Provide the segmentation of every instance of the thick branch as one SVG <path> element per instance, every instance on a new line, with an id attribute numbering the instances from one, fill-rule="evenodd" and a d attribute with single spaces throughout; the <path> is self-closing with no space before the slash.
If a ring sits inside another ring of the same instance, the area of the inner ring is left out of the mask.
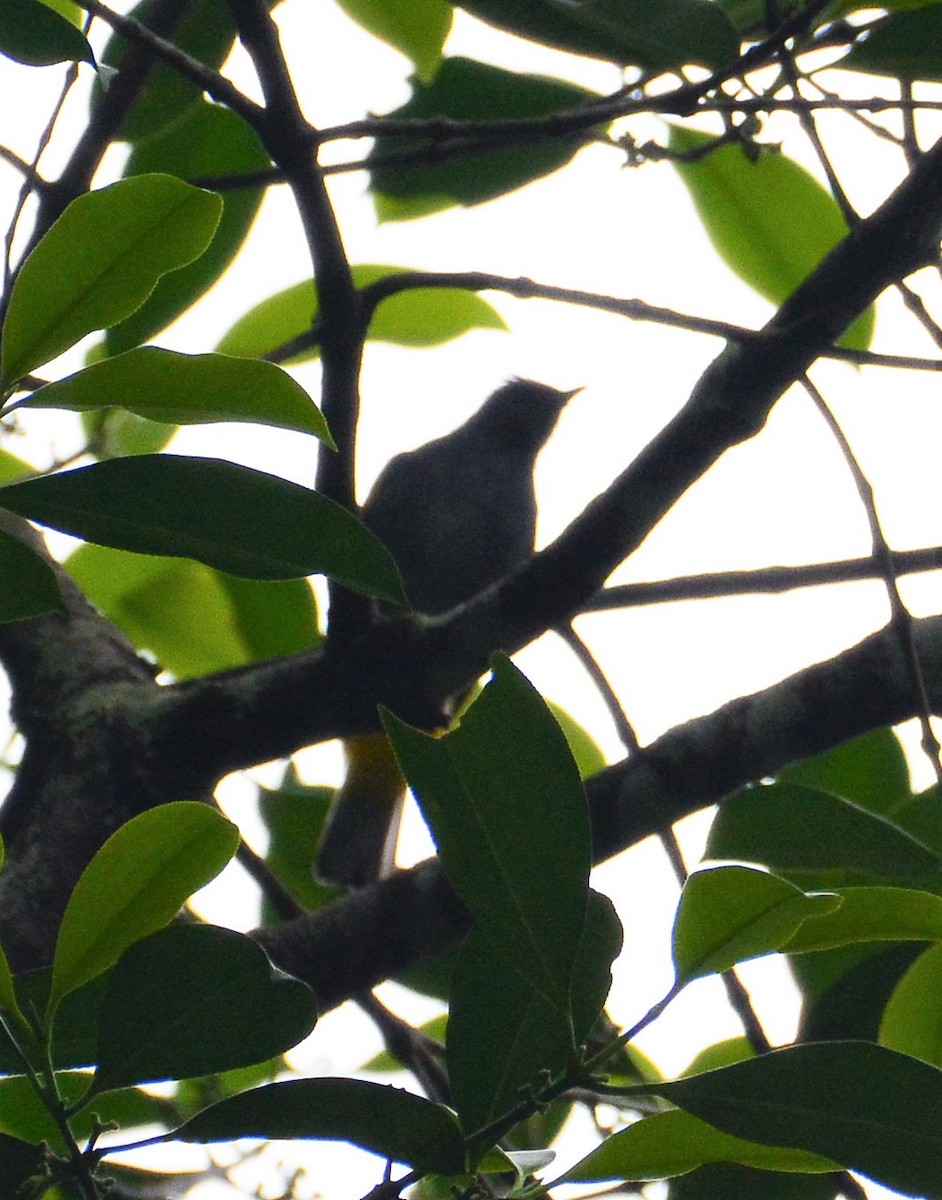
<path id="1" fill-rule="evenodd" d="M 830 661 L 805 670 L 756 695 L 738 699 L 711 714 L 670 731 L 638 755 L 595 776 L 587 784 L 598 863 L 697 810 L 712 805 L 740 786 L 773 774 L 791 762 L 829 748 L 859 734 L 904 720 L 916 714 L 909 674 L 895 631 L 886 629 Z M 255 933 L 277 964 L 309 982 L 324 1010 L 404 969 L 453 947 L 467 933 L 469 921 L 435 861 L 429 861 L 307 917 Z M 916 632 L 919 654 L 936 712 L 942 708 L 942 617 L 918 622 Z"/>

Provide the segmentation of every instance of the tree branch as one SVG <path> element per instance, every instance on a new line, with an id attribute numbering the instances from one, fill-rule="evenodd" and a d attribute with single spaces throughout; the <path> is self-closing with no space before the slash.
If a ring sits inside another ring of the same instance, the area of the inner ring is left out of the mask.
<path id="1" fill-rule="evenodd" d="M 671 730 L 635 756 L 586 781 L 594 832 L 594 862 L 601 862 L 696 811 L 716 803 L 743 785 L 773 775 L 790 763 L 832 747 L 855 736 L 908 719 L 918 713 L 909 671 L 895 631 L 888 627 L 827 663 L 815 665 L 760 693 L 735 700 L 712 713 Z M 323 1010 L 457 944 L 469 929 L 469 919 L 434 860 L 429 860 L 306 917 L 254 933 L 278 965 L 311 984 Z M 942 616 L 917 622 L 914 634 L 934 710 L 942 709 Z"/>

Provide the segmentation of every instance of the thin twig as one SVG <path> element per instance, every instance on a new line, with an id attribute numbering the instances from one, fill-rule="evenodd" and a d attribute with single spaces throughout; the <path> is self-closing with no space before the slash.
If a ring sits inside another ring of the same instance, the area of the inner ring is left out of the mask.
<path id="1" fill-rule="evenodd" d="M 916 649 L 913 628 L 913 620 L 900 595 L 892 553 L 882 529 L 871 484 L 859 464 L 847 439 L 821 393 L 806 375 L 800 381 L 834 437 L 851 474 L 868 519 L 872 544 L 872 555 L 885 585 L 891 609 L 891 622 L 897 633 L 912 679 L 922 731 L 921 745 L 934 770 L 938 784 L 942 785 L 942 749 L 931 725 L 931 706 L 924 676 Z"/>

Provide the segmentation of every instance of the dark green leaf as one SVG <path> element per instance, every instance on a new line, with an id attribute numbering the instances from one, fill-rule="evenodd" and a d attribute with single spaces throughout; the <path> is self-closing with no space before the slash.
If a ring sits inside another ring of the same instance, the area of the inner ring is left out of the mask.
<path id="1" fill-rule="evenodd" d="M 807 918 L 839 908 L 841 901 L 837 896 L 826 894 L 810 896 L 778 876 L 741 867 L 731 866 L 695 872 L 690 876 L 682 892 L 673 931 L 673 956 L 678 983 L 686 983 L 704 975 L 726 971 L 737 963 L 775 951 L 787 943 Z"/>
<path id="2" fill-rule="evenodd" d="M 38 0 L 3 0 L 0 10 L 0 53 L 25 65 L 42 66 L 70 60 L 94 63 L 93 53 L 84 35 L 73 24 Z"/>
<path id="3" fill-rule="evenodd" d="M 885 1006 L 900 978 L 922 951 L 922 946 L 916 943 L 852 945 L 829 951 L 790 955 L 789 962 L 803 996 L 798 1041 L 824 1041 L 856 1039 L 876 1041 Z"/>
<path id="4" fill-rule="evenodd" d="M 612 982 L 612 965 L 621 951 L 623 943 L 623 928 L 614 906 L 607 896 L 590 890 L 585 924 L 572 980 L 571 997 L 573 1031 L 576 1043 L 582 1045 L 588 1040 L 608 998 Z"/>
<path id="5" fill-rule="evenodd" d="M 156 60 L 149 70 L 141 90 L 119 133 L 122 138 L 134 142 L 165 127 L 200 101 L 202 89 L 171 66 Z M 227 58 L 235 36 L 235 24 L 229 5 L 223 0 L 195 0 L 184 8 L 183 16 L 167 31 L 174 45 L 210 68 L 219 69 Z M 130 44 L 123 35 L 116 33 L 107 41 L 100 61 L 120 71 L 128 58 L 141 59 L 141 46 Z M 133 19 L 150 26 L 155 0 L 142 0 L 128 12 Z M 93 104 L 93 115 L 101 99 L 100 89 L 96 89 Z"/>
<path id="6" fill-rule="evenodd" d="M 877 813 L 893 815 L 897 807 L 908 802 L 911 797 L 909 770 L 900 742 L 890 728 L 872 731 L 813 757 L 791 765 L 776 776 L 778 782 L 801 785 L 840 796 Z"/>
<path id="7" fill-rule="evenodd" d="M 700 0 L 586 0 L 582 3 L 570 3 L 565 0 L 460 0 L 460 6 L 499 28 L 557 48 L 626 65 L 631 64 L 659 72 L 694 63 L 716 69 L 728 64 L 738 53 L 738 36 L 719 5 Z"/>
<path id="8" fill-rule="evenodd" d="M 293 378 L 272 363 L 217 354 L 186 355 L 148 345 L 102 361 L 37 390 L 16 407 L 86 410 L 116 406 L 155 421 L 179 425 L 236 421 L 262 424 L 311 434 L 333 446 L 324 418 L 304 389 Z"/>
<path id="9" fill-rule="evenodd" d="M 765 1170 L 804 1172 L 827 1172 L 835 1170 L 834 1162 L 803 1151 L 755 1143 L 722 1132 L 688 1112 L 673 1110 L 651 1115 L 606 1139 L 600 1146 L 553 1183 L 597 1183 L 607 1181 L 640 1182 L 684 1174 L 710 1162 L 740 1163 Z"/>
<path id="10" fill-rule="evenodd" d="M 98 1065 L 92 1090 L 96 1093 L 132 1084 L 205 1075 L 262 1062 L 291 1048 L 310 1033 L 318 1016 L 313 994 L 304 984 L 275 970 L 258 944 L 238 932 L 205 925 L 176 925 L 162 930 L 130 947 L 110 973 L 101 1009 Z"/>
<path id="11" fill-rule="evenodd" d="M 7 1187 L 15 1193 L 36 1171 L 39 1165 L 42 1148 L 11 1136 L 0 1134 L 0 1177 L 4 1180 Z"/>
<path id="12" fill-rule="evenodd" d="M 549 138 L 535 139 L 493 150 L 440 160 L 397 162 L 392 159 L 418 155 L 424 144 L 416 139 L 378 137 L 368 157 L 374 199 L 380 219 L 407 219 L 453 206 L 477 204 L 520 187 L 563 166 L 593 134 L 589 131 L 573 139 Z M 389 115 L 392 119 L 445 117 L 457 120 L 498 121 L 514 118 L 543 116 L 579 105 L 597 96 L 572 84 L 539 76 L 518 74 L 465 58 L 446 58 L 431 85 L 414 82 L 412 99 Z"/>
<path id="13" fill-rule="evenodd" d="M 885 1009 L 880 1026 L 879 1039 L 882 1045 L 919 1059 L 938 1067 L 942 1065 L 942 1006 L 938 1003 L 942 991 L 942 945 L 936 944 L 928 949 L 909 967 L 896 986 Z"/>
<path id="14" fill-rule="evenodd" d="M 666 1200 L 715 1200 L 719 1197 L 733 1197 L 737 1200 L 841 1200 L 840 1183 L 833 1175 L 810 1175 L 761 1170 L 734 1164 L 709 1164 L 688 1174 L 672 1178 L 668 1184 Z"/>
<path id="15" fill-rule="evenodd" d="M 942 5 L 933 3 L 908 11 L 892 13 L 862 40 L 858 42 L 840 62 L 840 66 L 849 69 L 902 78 L 907 81 L 920 80 L 935 82 L 942 82 Z"/>
<path id="16" fill-rule="evenodd" d="M 550 1002 L 508 964 L 507 957 L 482 932 L 474 931 L 467 939 L 454 966 L 450 986 L 450 1016 L 447 1032 L 447 1057 L 453 1100 L 466 1135 L 470 1135 L 516 1107 L 527 1087 L 536 1088 L 543 1071 L 555 1078 L 566 1066 L 574 1050 L 573 1032 L 567 1011 Z M 482 1144 L 480 1152 L 490 1147 Z"/>
<path id="17" fill-rule="evenodd" d="M 475 294 L 452 288 L 438 289 L 422 288 L 397 293 L 382 302 L 375 311 L 367 335 L 368 339 L 402 345 L 421 346 L 439 345 L 475 328 L 507 329 L 505 323 L 493 307 Z M 319 305 L 316 284 L 306 280 L 264 300 L 239 319 L 218 344 L 217 350 L 222 353 L 253 357 L 260 357 L 294 341 L 310 330 L 317 316 Z M 353 283 L 361 290 L 380 279 L 401 273 L 408 268 L 360 264 L 352 267 Z M 320 346 L 311 346 L 290 357 L 292 364 L 319 357 Z"/>
<path id="18" fill-rule="evenodd" d="M 910 796 L 892 810 L 893 819 L 904 829 L 933 850 L 942 858 L 942 791 L 937 784 L 925 791 Z"/>
<path id="19" fill-rule="evenodd" d="M 271 163 L 255 132 L 228 109 L 200 100 L 178 120 L 161 132 L 134 145 L 125 168 L 126 177 L 162 171 L 191 181 L 264 171 Z M 264 194 L 262 187 L 245 187 L 221 191 L 223 213 L 207 250 L 194 261 L 162 277 L 147 300 L 133 314 L 106 332 L 105 341 L 109 354 L 116 354 L 150 339 L 203 295 L 228 267 L 248 233 Z"/>
<path id="20" fill-rule="evenodd" d="M 717 859 L 734 859 L 760 863 L 779 873 L 811 872 L 817 874 L 842 871 L 875 881 L 918 878 L 938 874 L 940 858 L 929 848 L 890 821 L 839 797 L 801 786 L 782 783 L 749 787 L 727 799 L 717 813 L 707 844 L 706 857 Z"/>
<path id="21" fill-rule="evenodd" d="M 413 787 L 437 844 L 444 870 L 476 920 L 479 929 L 549 1003 L 568 1015 L 572 973 L 583 932 L 588 892 L 590 833 L 583 789 L 565 738 L 540 696 L 508 660 L 495 655 L 493 677 L 453 732 L 442 738 L 430 737 L 387 715 L 385 723 L 404 774 Z"/>
<path id="22" fill-rule="evenodd" d="M 349 1141 L 379 1155 L 429 1173 L 452 1175 L 464 1172 L 464 1143 L 452 1112 L 425 1099 L 393 1087 L 349 1079 L 317 1078 L 274 1083 L 233 1096 L 204 1110 L 173 1133 L 173 1139 L 191 1142 L 227 1141 L 249 1136 L 270 1139 L 303 1138 Z"/>
<path id="23" fill-rule="evenodd" d="M 608 899 L 592 892 L 580 959 L 573 977 L 573 1019 L 550 1002 L 510 965 L 507 947 L 498 947 L 483 933 L 474 931 L 461 948 L 449 985 L 450 1015 L 447 1028 L 447 1058 L 454 1101 L 465 1132 L 469 1135 L 513 1109 L 528 1089 L 536 1090 L 544 1077 L 557 1077 L 570 1062 L 575 1043 L 584 1042 L 607 997 L 611 982 L 611 964 L 621 947 L 621 926 Z M 489 1148 L 489 1143 L 478 1147 L 481 1152 Z"/>
<path id="24" fill-rule="evenodd" d="M 942 1113 L 942 1072 L 926 1064 L 864 1041 L 792 1046 L 725 1068 L 658 1086 L 659 1092 L 683 1108 L 727 1133 L 752 1141 L 808 1151 L 860 1171 L 888 1187 L 932 1200 L 942 1197 L 942 1177 L 938 1161 L 938 1131 Z"/>
<path id="25" fill-rule="evenodd" d="M 442 47 L 451 27 L 453 15 L 452 5 L 444 0 L 411 0 L 406 4 L 391 4 L 386 0 L 338 0 L 340 7 L 363 27 L 410 58 L 415 65 L 419 77 L 424 80 L 432 78 L 441 59 Z"/>
<path id="26" fill-rule="evenodd" d="M 63 609 L 63 600 L 51 565 L 16 537 L 0 532 L 0 623 L 15 621 Z"/>
<path id="27" fill-rule="evenodd" d="M 111 967 L 130 945 L 169 923 L 190 895 L 217 875 L 238 848 L 239 830 L 208 805 L 179 801 L 148 810 L 119 828 L 103 845 L 81 875 L 68 903 L 58 935 L 48 1009 L 52 1010 L 65 995 Z"/>
<path id="28" fill-rule="evenodd" d="M 3 329 L 2 378 L 7 387 L 34 368 L 59 355 L 88 333 L 115 324 L 138 308 L 154 288 L 160 276 L 196 258 L 206 249 L 218 223 L 222 199 L 167 175 L 147 175 L 125 180 L 81 196 L 69 205 L 24 262 L 15 280 Z"/>
<path id="29" fill-rule="evenodd" d="M 846 237 L 849 229 L 833 197 L 803 168 L 774 149 L 755 147 L 757 154 L 749 154 L 738 144 L 719 145 L 718 140 L 685 127 L 673 126 L 670 135 L 671 150 L 690 153 L 717 141 L 717 149 L 695 161 L 674 163 L 687 188 L 714 248 L 729 268 L 765 298 L 779 305 L 790 295 L 836 244 Z M 864 350 L 871 342 L 875 317 L 871 306 L 840 339 L 842 345 Z"/>
<path id="30" fill-rule="evenodd" d="M 166 455 L 111 460 L 0 488 L 0 502 L 11 510 L 89 541 L 143 553 L 189 557 L 231 574 L 260 579 L 291 579 L 321 571 L 355 589 L 404 605 L 405 601 L 395 563 L 380 542 L 347 511 L 317 493 L 274 476 L 216 459 Z"/>

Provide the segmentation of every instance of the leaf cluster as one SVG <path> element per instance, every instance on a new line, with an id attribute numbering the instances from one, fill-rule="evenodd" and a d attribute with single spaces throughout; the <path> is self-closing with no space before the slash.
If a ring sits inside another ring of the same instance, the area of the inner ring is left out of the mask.
<path id="1" fill-rule="evenodd" d="M 9 1195 L 104 1197 L 111 1155 L 152 1144 L 257 1139 L 343 1139 L 390 1161 L 385 1190 L 538 1197 L 557 1184 L 641 1186 L 666 1179 L 671 1200 L 705 1194 L 807 1198 L 861 1194 L 854 1171 L 907 1194 L 942 1198 L 936 1136 L 942 1105 L 938 986 L 942 963 L 942 861 L 938 789 L 914 795 L 891 722 L 917 715 L 931 749 L 930 713 L 942 673 L 905 612 L 875 513 L 873 571 L 890 593 L 896 624 L 876 647 L 875 700 L 831 713 L 819 694 L 802 722 L 770 692 L 763 724 L 718 716 L 604 771 L 592 739 L 563 711 L 555 715 L 506 656 L 590 606 L 605 580 L 719 456 L 759 431 L 782 392 L 825 355 L 872 366 L 876 299 L 938 258 L 942 157 L 916 140 L 914 83 L 940 80 L 939 3 L 769 5 L 752 0 L 339 1 L 352 20 L 411 59 L 410 98 L 396 110 L 329 131 L 306 121 L 265 0 L 141 0 L 126 17 L 93 0 L 7 0 L 0 12 L 0 53 L 23 66 L 98 72 L 84 130 L 58 178 L 19 163 L 38 206 L 23 258 L 8 263 L 0 353 L 0 418 L 50 409 L 83 414 L 82 453 L 42 471 L 4 452 L 0 471 L 0 645 L 28 752 L 0 819 L 9 858 L 0 877 L 0 1172 Z M 393 555 L 359 520 L 353 500 L 358 374 L 369 341 L 422 349 L 507 323 L 482 290 L 534 295 L 722 336 L 726 344 L 678 416 L 548 550 L 490 592 L 434 622 L 411 616 Z M 327 175 L 358 169 L 381 222 L 486 204 L 573 163 L 587 145 L 606 147 L 616 165 L 670 160 L 722 262 L 778 310 L 758 331 L 533 282 L 348 261 Z M 309 874 L 331 789 L 302 783 L 293 764 L 259 803 L 271 839 L 266 856 L 238 849 L 265 897 L 261 926 L 251 937 L 201 922 L 184 906 L 236 854 L 241 834 L 206 802 L 221 776 L 378 723 L 377 710 L 436 843 L 438 864 L 343 898 Z M 684 880 L 673 931 L 674 986 L 630 1028 L 618 1031 L 604 1010 L 623 933 L 612 903 L 588 884 L 594 861 L 718 800 L 703 867 Z M 411 1070 L 426 1096 L 367 1080 L 301 1077 L 286 1058 L 317 1022 L 319 972 L 339 976 L 364 924 L 375 930 L 355 992 L 392 973 L 448 1003 L 433 1030 L 413 1030 L 372 1004 L 391 1058 Z M 786 956 L 804 998 L 796 1043 L 773 1050 L 746 1005 L 747 1038 L 712 1047 L 679 1078 L 665 1079 L 633 1044 L 691 982 L 774 952 Z M 254 301 L 211 350 L 186 355 L 160 344 L 168 327 L 218 284 L 248 238 L 267 187 L 290 186 L 310 257 L 292 286 Z M 896 143 L 910 174 L 870 218 L 855 213 L 823 147 L 813 114 L 832 100 Z M 278 428 L 321 444 L 316 486 L 167 448 L 180 425 L 237 423 Z M 619 68 L 612 93 L 446 53 L 456 6 L 503 33 Z M 818 86 L 817 58 L 900 84 L 900 134 Z M 577 1104 L 599 1120 L 598 1145 L 556 1176 L 549 1144 Z M 822 168 L 814 175 L 763 136 L 763 116 L 791 109 Z M 456 727 L 440 738 L 425 732 L 491 661 L 492 677 Z M 254 61 L 263 99 L 245 96 L 221 70 L 237 40 Z M 407 892 L 416 940 L 384 937 L 384 897 Z M 62 568 L 16 516 L 83 541 Z M 370 139 L 356 162 L 320 164 L 321 146 Z M 119 177 L 99 186 L 95 172 L 116 143 L 128 148 Z M 327 577 L 332 607 L 325 633 L 308 578 Z M 637 141 L 630 123 L 637 116 L 664 118 L 658 143 Z M 295 368 L 320 365 L 317 403 Z M 158 1196 L 166 1180 L 136 1172 L 132 1184 Z M 836 666 L 832 694 L 867 673 Z M 140 654 L 158 658 L 168 681 L 158 688 Z M 709 134 L 691 117 L 714 115 Z"/>

